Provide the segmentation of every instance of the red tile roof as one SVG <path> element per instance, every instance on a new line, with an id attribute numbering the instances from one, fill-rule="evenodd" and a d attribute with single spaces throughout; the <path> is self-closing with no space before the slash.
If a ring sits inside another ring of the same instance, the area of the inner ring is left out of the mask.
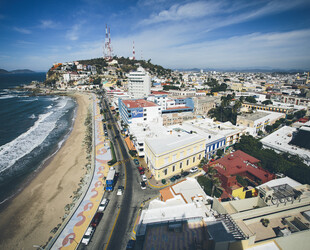
<path id="1" fill-rule="evenodd" d="M 153 102 L 147 101 L 143 99 L 137 99 L 135 100 L 123 100 L 123 102 L 127 108 L 135 108 L 146 107 L 150 107 L 159 106 Z"/>
<path id="2" fill-rule="evenodd" d="M 162 95 L 166 94 L 166 95 L 170 93 L 162 91 L 161 91 L 151 91 L 151 94 L 156 95 Z"/>
<path id="3" fill-rule="evenodd" d="M 259 160 L 247 154 L 240 150 L 239 150 L 211 163 L 210 165 L 214 166 L 216 170 L 217 170 L 219 174 L 227 177 L 232 176 L 239 175 L 243 173 L 247 172 L 260 179 L 263 183 L 272 179 L 273 179 L 273 174 L 269 173 L 268 171 L 258 167 L 256 164 L 260 162 Z"/>

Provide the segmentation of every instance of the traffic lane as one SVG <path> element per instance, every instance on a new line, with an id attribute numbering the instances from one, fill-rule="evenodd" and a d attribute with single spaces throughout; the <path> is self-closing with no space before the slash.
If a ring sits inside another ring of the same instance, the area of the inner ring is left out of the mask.
<path id="1" fill-rule="evenodd" d="M 104 198 L 106 198 L 110 200 L 104 212 L 103 211 L 103 216 L 95 231 L 93 236 L 88 246 L 82 245 L 82 247 L 78 249 L 99 249 L 103 247 L 107 243 L 109 235 L 109 232 L 112 230 L 113 224 L 117 216 L 118 211 L 120 208 L 121 200 L 120 196 L 115 195 L 117 191 L 115 188 L 114 191 L 105 193 Z"/>
<path id="2" fill-rule="evenodd" d="M 130 162 L 125 162 L 127 182 L 126 188 L 125 188 L 122 202 L 121 203 L 120 212 L 114 229 L 107 249 L 121 249 L 122 243 L 127 230 L 128 225 L 132 216 L 133 212 L 132 195 L 133 191 L 132 184 L 132 171 L 130 171 L 131 166 Z"/>

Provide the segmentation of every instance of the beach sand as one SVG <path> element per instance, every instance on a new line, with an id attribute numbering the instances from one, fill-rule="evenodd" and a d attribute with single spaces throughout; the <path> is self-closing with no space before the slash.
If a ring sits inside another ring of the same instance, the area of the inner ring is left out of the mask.
<path id="1" fill-rule="evenodd" d="M 0 249 L 34 249 L 33 245 L 45 245 L 49 239 L 53 234 L 49 232 L 60 223 L 62 223 L 62 218 L 65 213 L 64 207 L 72 202 L 73 192 L 77 190 L 81 178 L 86 173 L 85 164 L 87 163 L 86 156 L 86 151 L 83 142 L 85 135 L 86 128 L 84 123 L 88 110 L 91 106 L 90 95 L 82 94 L 75 94 L 78 106 L 75 122 L 71 133 L 66 141 L 61 148 L 45 167 L 17 197 L 13 199 L 9 205 L 0 214 Z"/>

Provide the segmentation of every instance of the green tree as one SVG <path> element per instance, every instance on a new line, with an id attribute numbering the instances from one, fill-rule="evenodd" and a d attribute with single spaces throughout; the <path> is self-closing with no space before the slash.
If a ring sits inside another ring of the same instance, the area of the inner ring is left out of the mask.
<path id="1" fill-rule="evenodd" d="M 272 106 L 273 102 L 270 100 L 266 100 L 261 103 L 265 105 L 271 104 Z"/>
<path id="2" fill-rule="evenodd" d="M 252 96 L 247 96 L 245 99 L 246 102 L 252 103 L 256 103 L 257 102 L 255 98 Z"/>
<path id="3" fill-rule="evenodd" d="M 224 154 L 224 150 L 222 149 L 218 149 L 216 153 L 217 156 L 220 157 Z"/>

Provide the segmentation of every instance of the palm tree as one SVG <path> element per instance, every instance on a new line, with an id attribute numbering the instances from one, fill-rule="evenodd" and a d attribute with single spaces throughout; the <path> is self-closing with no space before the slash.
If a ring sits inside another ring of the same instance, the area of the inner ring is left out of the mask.
<path id="1" fill-rule="evenodd" d="M 214 195 L 215 190 L 219 190 L 223 189 L 221 187 L 221 183 L 218 177 L 214 177 L 213 179 L 212 177 L 212 186 L 211 197 L 215 196 Z"/>
<path id="2" fill-rule="evenodd" d="M 216 169 L 212 166 L 209 166 L 208 168 L 207 175 L 212 181 L 213 179 L 213 178 L 217 173 Z"/>
<path id="3" fill-rule="evenodd" d="M 198 166 L 200 168 L 207 164 L 208 163 L 208 159 L 207 161 L 206 157 L 203 157 L 200 162 Z"/>

